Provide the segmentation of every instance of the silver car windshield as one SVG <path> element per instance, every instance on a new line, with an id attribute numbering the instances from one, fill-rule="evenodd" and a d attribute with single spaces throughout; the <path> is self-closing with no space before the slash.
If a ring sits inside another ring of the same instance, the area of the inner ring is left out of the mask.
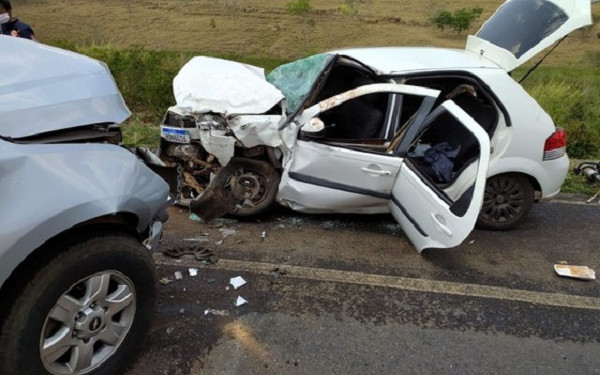
<path id="1" fill-rule="evenodd" d="M 568 15 L 559 7 L 553 3 L 543 0 L 514 0 L 504 4 L 483 26 L 476 36 L 511 52 L 518 59 L 524 54 L 563 25 L 568 19 Z"/>

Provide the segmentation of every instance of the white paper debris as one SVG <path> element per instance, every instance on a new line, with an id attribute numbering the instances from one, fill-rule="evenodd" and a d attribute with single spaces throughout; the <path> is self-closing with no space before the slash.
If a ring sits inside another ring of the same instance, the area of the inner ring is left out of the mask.
<path id="1" fill-rule="evenodd" d="M 193 277 L 197 276 L 198 270 L 197 268 L 190 268 L 188 271 L 190 276 Z"/>
<path id="2" fill-rule="evenodd" d="M 581 279 L 586 280 L 596 280 L 595 271 L 586 266 L 575 266 L 563 264 L 555 264 L 554 268 L 557 274 L 561 276 Z"/>
<path id="3" fill-rule="evenodd" d="M 225 310 L 219 310 L 211 309 L 207 309 L 204 311 L 204 315 L 208 315 L 210 314 L 220 316 L 227 316 L 230 314 Z"/>
<path id="4" fill-rule="evenodd" d="M 235 306 L 238 307 L 240 306 L 248 303 L 248 301 L 243 298 L 244 297 L 238 296 L 235 302 Z"/>
<path id="5" fill-rule="evenodd" d="M 246 281 L 240 276 L 233 278 L 230 279 L 230 283 L 236 290 L 240 287 L 246 284 Z"/>
<path id="6" fill-rule="evenodd" d="M 180 271 L 176 271 L 174 274 L 176 279 L 179 280 L 181 280 L 183 277 L 182 273 Z"/>
<path id="7" fill-rule="evenodd" d="M 222 228 L 218 231 L 221 232 L 222 236 L 225 238 L 229 236 L 233 236 L 237 234 L 237 231 L 233 229 Z"/>

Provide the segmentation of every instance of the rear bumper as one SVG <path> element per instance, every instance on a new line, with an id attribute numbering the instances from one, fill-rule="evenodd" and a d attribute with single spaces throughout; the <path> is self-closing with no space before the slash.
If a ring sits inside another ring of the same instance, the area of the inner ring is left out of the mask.
<path id="1" fill-rule="evenodd" d="M 543 168 L 544 169 L 543 178 L 539 181 L 541 188 L 541 194 L 540 201 L 548 200 L 554 197 L 558 194 L 568 172 L 570 167 L 569 159 L 567 155 L 566 155 L 557 159 L 542 162 Z"/>

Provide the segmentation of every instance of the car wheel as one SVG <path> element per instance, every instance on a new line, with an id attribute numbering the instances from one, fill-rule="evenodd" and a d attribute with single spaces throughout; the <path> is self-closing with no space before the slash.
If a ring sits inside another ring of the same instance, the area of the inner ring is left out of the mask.
<path id="1" fill-rule="evenodd" d="M 103 375 L 116 375 L 122 373 L 135 355 L 150 324 L 154 309 L 155 289 L 154 267 L 149 252 L 135 240 L 125 236 L 105 235 L 84 239 L 71 245 L 39 270 L 15 300 L 3 325 L 0 350 L 3 359 L 0 368 L 2 374 Z"/>
<path id="2" fill-rule="evenodd" d="M 279 183 L 279 175 L 270 163 L 264 161 L 244 158 L 237 158 L 231 160 L 229 164 L 225 167 L 224 173 L 229 175 L 229 189 L 236 202 L 236 208 L 233 214 L 240 217 L 263 215 L 272 207 L 277 191 Z"/>
<path id="3" fill-rule="evenodd" d="M 520 175 L 506 174 L 492 177 L 487 180 L 482 208 L 477 221 L 477 227 L 490 230 L 507 230 L 513 228 L 525 220 L 531 210 L 534 200 L 534 189 L 527 177 Z"/>

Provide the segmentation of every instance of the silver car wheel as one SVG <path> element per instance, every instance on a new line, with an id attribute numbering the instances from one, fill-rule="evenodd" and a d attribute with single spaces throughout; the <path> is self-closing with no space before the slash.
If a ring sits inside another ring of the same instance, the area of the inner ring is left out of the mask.
<path id="1" fill-rule="evenodd" d="M 135 290 L 131 280 L 118 271 L 105 271 L 88 277 L 76 283 L 60 297 L 46 318 L 40 339 L 40 353 L 42 362 L 47 371 L 55 375 L 79 375 L 88 373 L 99 367 L 118 350 L 134 321 L 136 306 Z"/>

